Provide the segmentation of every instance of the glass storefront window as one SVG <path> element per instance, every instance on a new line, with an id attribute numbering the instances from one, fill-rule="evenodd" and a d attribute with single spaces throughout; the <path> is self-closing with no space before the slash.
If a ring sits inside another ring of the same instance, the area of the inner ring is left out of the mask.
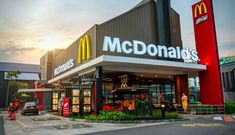
<path id="1" fill-rule="evenodd" d="M 164 86 L 164 90 L 163 94 L 164 92 L 165 102 L 172 103 L 173 98 L 172 87 L 170 84 L 165 84 Z"/>

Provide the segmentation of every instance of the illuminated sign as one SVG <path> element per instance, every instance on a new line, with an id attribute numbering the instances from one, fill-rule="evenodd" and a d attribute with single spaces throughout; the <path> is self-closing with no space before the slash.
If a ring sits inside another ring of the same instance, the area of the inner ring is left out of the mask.
<path id="1" fill-rule="evenodd" d="M 192 12 L 194 28 L 196 48 L 198 52 L 198 55 L 200 58 L 199 64 L 205 64 L 207 67 L 206 71 L 203 71 L 198 73 L 200 81 L 200 95 L 201 103 L 204 104 L 219 105 L 223 105 L 223 93 L 221 81 L 221 77 L 218 54 L 218 49 L 216 36 L 216 32 L 213 11 L 213 7 L 212 0 L 204 0 L 199 2 L 192 5 Z M 209 95 L 214 95 L 212 96 L 207 96 Z"/>
<path id="2" fill-rule="evenodd" d="M 54 76 L 55 76 L 71 68 L 75 66 L 74 64 L 74 60 L 73 59 L 69 59 L 67 62 L 62 65 L 57 67 L 57 68 L 54 69 Z"/>
<path id="3" fill-rule="evenodd" d="M 139 55 L 144 55 L 146 54 L 153 57 L 160 57 L 171 58 L 182 59 L 186 62 L 191 61 L 196 61 L 200 60 L 198 58 L 197 51 L 193 49 L 176 47 L 168 47 L 164 45 L 160 45 L 150 44 L 146 45 L 144 42 L 137 40 L 130 41 L 124 40 L 126 41 L 121 42 L 119 38 L 116 37 L 112 39 L 108 36 L 105 36 L 104 38 L 103 47 L 103 51 L 107 51 L 114 52 Z"/>
<path id="4" fill-rule="evenodd" d="M 90 39 L 89 35 L 85 35 L 84 37 L 80 39 L 79 43 L 78 52 L 78 64 L 82 63 L 83 60 L 87 60 L 91 59 L 91 48 Z"/>
<path id="5" fill-rule="evenodd" d="M 194 9 L 194 18 L 197 18 L 196 23 L 197 24 L 198 24 L 207 20 L 208 19 L 208 15 L 207 12 L 208 14 L 207 8 L 204 2 L 200 2 L 202 3 L 197 4 Z M 201 16 L 198 18 L 196 17 Z"/>

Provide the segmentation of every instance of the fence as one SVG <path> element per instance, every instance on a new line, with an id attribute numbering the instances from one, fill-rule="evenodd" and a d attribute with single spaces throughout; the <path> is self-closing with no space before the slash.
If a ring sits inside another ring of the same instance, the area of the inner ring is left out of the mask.
<path id="1" fill-rule="evenodd" d="M 225 107 L 222 105 L 189 105 L 187 111 L 187 113 L 195 114 L 200 115 L 218 114 L 224 114 L 225 112 Z M 183 113 L 184 112 L 181 105 L 179 105 L 176 107 L 176 111 L 180 113 Z"/>

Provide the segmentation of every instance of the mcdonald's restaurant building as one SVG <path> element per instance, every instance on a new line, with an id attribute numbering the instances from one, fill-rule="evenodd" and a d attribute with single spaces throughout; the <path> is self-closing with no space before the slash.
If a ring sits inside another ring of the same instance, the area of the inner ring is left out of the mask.
<path id="1" fill-rule="evenodd" d="M 154 104 L 158 102 L 158 95 L 163 94 L 165 102 L 180 104 L 182 92 L 189 96 L 188 77 L 206 69 L 206 65 L 201 64 L 197 64 L 198 59 L 197 52 L 193 49 L 183 47 L 181 38 L 179 14 L 165 3 L 164 0 L 157 2 L 153 0 L 144 0 L 133 8 L 126 12 L 116 17 L 101 24 L 94 25 L 75 41 L 66 49 L 52 54 L 50 64 L 41 62 L 41 67 L 47 67 L 46 69 L 40 68 L 49 72 L 48 83 L 54 87 L 52 100 L 53 102 L 53 110 L 58 110 L 58 99 L 61 97 L 70 97 L 70 112 L 97 112 L 109 106 L 115 109 L 120 109 L 124 102 L 136 99 L 145 99 L 150 100 Z M 159 7 L 167 8 L 169 13 Z M 44 75 L 42 72 L 42 79 Z"/>

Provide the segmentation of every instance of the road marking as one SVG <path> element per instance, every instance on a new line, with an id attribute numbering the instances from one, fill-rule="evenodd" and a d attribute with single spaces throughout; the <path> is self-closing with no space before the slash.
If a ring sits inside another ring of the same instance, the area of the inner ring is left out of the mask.
<path id="1" fill-rule="evenodd" d="M 231 116 L 234 118 L 232 119 L 235 119 L 235 115 Z"/>
<path id="2" fill-rule="evenodd" d="M 21 125 L 26 128 L 27 128 L 31 127 L 25 124 L 19 120 L 16 120 L 16 122 L 17 122 Z"/>
<path id="3" fill-rule="evenodd" d="M 218 117 L 213 117 L 214 120 L 222 120 L 224 119 L 220 116 L 216 116 Z"/>
<path id="4" fill-rule="evenodd" d="M 230 116 L 224 116 L 224 121 L 229 122 L 234 122 L 235 120 Z"/>
<path id="5" fill-rule="evenodd" d="M 181 126 L 186 127 L 211 127 L 224 126 L 223 124 L 215 123 L 196 123 L 192 124 L 181 124 Z"/>

